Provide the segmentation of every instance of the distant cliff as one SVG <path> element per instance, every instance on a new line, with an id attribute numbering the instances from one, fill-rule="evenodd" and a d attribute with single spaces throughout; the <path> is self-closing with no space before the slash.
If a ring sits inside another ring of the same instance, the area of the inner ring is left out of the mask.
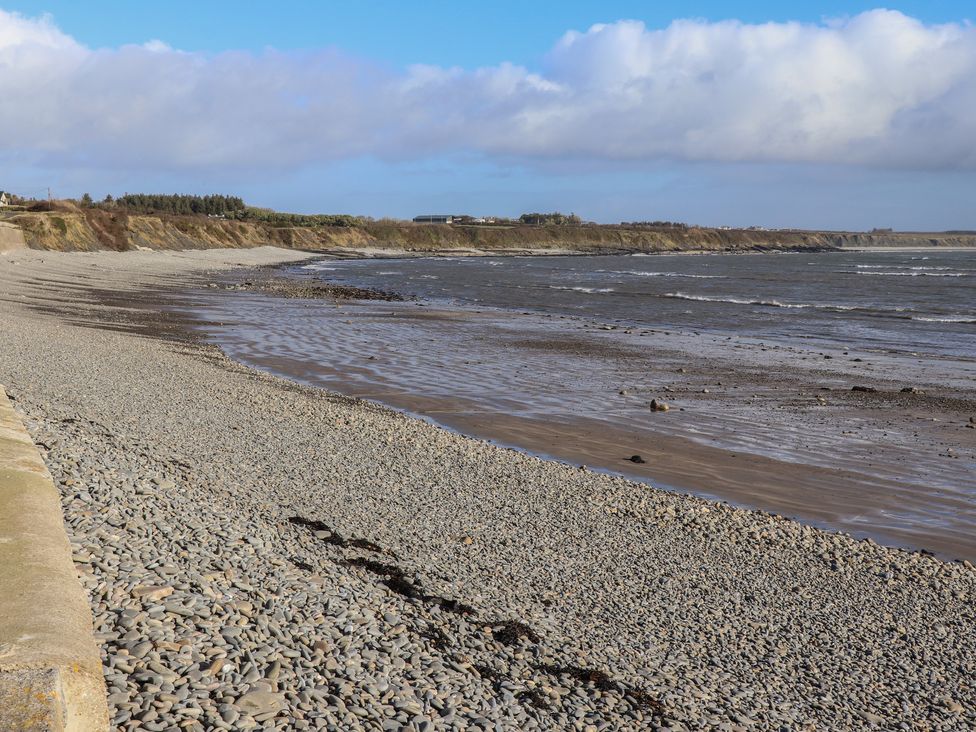
<path id="1" fill-rule="evenodd" d="M 926 247 L 933 246 L 976 247 L 976 233 L 862 233 L 750 230 L 670 227 L 650 228 L 605 225 L 561 226 L 467 226 L 380 222 L 354 226 L 280 226 L 199 216 L 133 215 L 96 209 L 48 212 L 12 212 L 3 215 L 2 220 L 21 228 L 27 247 L 46 250 L 73 251 L 154 249 L 169 250 L 212 248 L 241 248 L 268 245 L 320 251 L 375 249 L 439 252 L 454 250 L 505 251 L 549 250 L 554 251 L 613 252 L 816 250 L 849 247 Z"/>

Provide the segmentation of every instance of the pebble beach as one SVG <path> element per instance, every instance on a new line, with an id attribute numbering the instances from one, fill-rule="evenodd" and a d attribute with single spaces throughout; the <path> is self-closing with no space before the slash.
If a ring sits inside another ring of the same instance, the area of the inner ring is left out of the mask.
<path id="1" fill-rule="evenodd" d="M 295 251 L 260 250 L 68 254 L 24 251 L 0 254 L 0 376 L 61 490 L 66 526 L 101 645 L 113 727 L 122 730 L 296 729 L 389 730 L 787 730 L 854 729 L 966 730 L 976 728 L 976 570 L 969 562 L 951 562 L 813 528 L 785 518 L 662 490 L 583 467 L 551 462 L 450 431 L 378 405 L 298 385 L 236 364 L 165 311 L 160 294 L 231 268 L 268 266 L 301 258 Z"/>

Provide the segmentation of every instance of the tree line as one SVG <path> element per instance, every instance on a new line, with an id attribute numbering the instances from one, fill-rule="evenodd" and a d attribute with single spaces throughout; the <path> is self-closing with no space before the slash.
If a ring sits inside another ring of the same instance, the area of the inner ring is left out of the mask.
<path id="1" fill-rule="evenodd" d="M 690 228 L 688 224 L 681 222 L 657 220 L 659 221 L 645 221 L 621 222 L 622 226 L 638 228 L 658 228 L 681 229 L 685 229 Z"/>
<path id="2" fill-rule="evenodd" d="M 79 202 L 83 208 L 93 207 L 118 210 L 138 214 L 205 215 L 243 221 L 248 221 L 280 226 L 314 227 L 319 226 L 354 226 L 364 224 L 366 219 L 344 214 L 320 214 L 312 215 L 277 212 L 271 209 L 250 207 L 240 197 L 217 194 L 203 196 L 183 194 L 126 194 L 115 199 L 110 194 L 100 203 L 93 203 L 90 195 L 86 193 Z"/>
<path id="3" fill-rule="evenodd" d="M 347 227 L 363 225 L 368 222 L 367 218 L 344 214 L 299 214 L 279 212 L 270 209 L 249 207 L 242 210 L 229 213 L 227 218 L 263 223 L 278 226 L 314 227 L 321 226 Z"/>
<path id="4" fill-rule="evenodd" d="M 532 212 L 534 213 L 525 213 L 520 216 L 519 221 L 524 224 L 535 225 L 579 225 L 583 222 L 580 217 L 573 213 L 566 215 L 559 212 L 543 213 Z"/>
<path id="5" fill-rule="evenodd" d="M 218 194 L 200 196 L 183 194 L 127 194 L 114 200 L 114 207 L 123 208 L 130 212 L 152 214 L 159 213 L 179 215 L 225 215 L 244 211 L 246 207 L 243 198 Z M 113 204 L 110 196 L 102 204 L 109 206 Z"/>

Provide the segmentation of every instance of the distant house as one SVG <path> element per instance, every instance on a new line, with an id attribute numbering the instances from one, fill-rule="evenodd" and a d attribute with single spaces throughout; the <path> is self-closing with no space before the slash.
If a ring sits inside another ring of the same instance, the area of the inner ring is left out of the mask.
<path id="1" fill-rule="evenodd" d="M 453 223 L 456 217 L 452 215 L 421 215 L 413 218 L 413 222 L 418 223 L 432 223 L 449 224 Z"/>
<path id="2" fill-rule="evenodd" d="M 10 195 L 6 192 L 0 190 L 0 207 L 10 206 L 12 202 Z"/>

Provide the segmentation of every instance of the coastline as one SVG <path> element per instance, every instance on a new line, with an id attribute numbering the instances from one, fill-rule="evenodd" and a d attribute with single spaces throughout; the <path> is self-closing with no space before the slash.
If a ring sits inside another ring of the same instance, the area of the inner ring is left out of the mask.
<path id="1" fill-rule="evenodd" d="M 254 726 L 268 719 L 366 727 L 386 719 L 441 728 L 481 718 L 509 728 L 553 729 L 604 723 L 620 728 L 731 726 L 862 728 L 908 720 L 963 728 L 975 724 L 973 676 L 976 574 L 972 566 L 899 551 L 777 518 L 546 461 L 464 437 L 368 403 L 298 386 L 243 367 L 162 322 L 156 339 L 128 320 L 136 313 L 90 299 L 89 290 L 160 291 L 219 266 L 271 264 L 295 252 L 252 250 L 193 254 L 5 255 L 0 268 L 0 370 L 62 490 L 66 519 L 93 603 L 116 723 L 158 730 L 166 718 L 184 719 L 187 728 Z M 289 518 L 320 522 L 313 530 Z"/>

